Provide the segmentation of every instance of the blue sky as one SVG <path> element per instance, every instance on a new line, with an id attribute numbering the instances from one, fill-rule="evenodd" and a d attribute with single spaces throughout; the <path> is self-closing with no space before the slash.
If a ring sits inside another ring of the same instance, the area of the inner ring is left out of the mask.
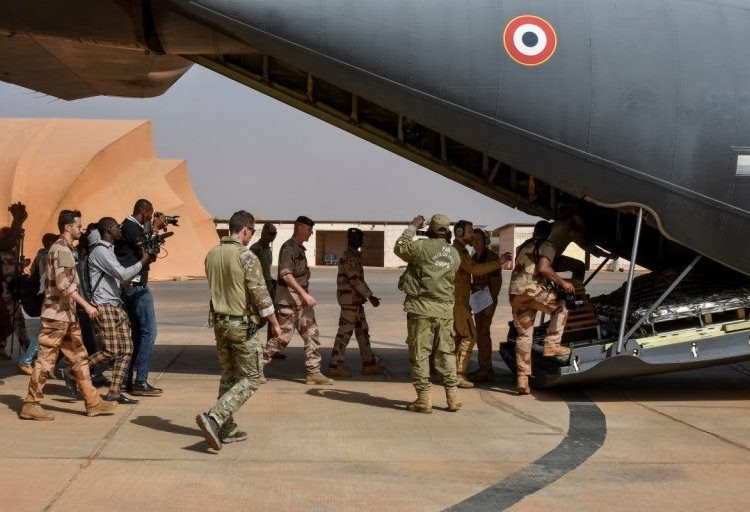
<path id="1" fill-rule="evenodd" d="M 212 215 L 225 218 L 240 207 L 264 218 L 291 219 L 301 214 L 320 220 L 409 220 L 416 214 L 444 213 L 454 220 L 463 218 L 494 227 L 511 222 L 534 222 L 532 218 L 323 122 L 201 67 L 194 67 L 165 94 L 153 99 L 130 99 L 99 97 L 68 102 L 15 86 L 0 82 L 0 116 L 126 119 L 147 119 L 151 121 L 158 157 L 185 159 L 197 195 Z"/>

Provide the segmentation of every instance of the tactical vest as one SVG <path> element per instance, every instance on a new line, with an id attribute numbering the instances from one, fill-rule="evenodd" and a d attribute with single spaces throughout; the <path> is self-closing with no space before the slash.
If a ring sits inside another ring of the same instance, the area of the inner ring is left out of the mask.
<path id="1" fill-rule="evenodd" d="M 516 258 L 516 263 L 510 279 L 509 294 L 514 295 L 520 295 L 535 291 L 541 285 L 546 284 L 546 279 L 539 275 L 536 271 L 536 266 L 543 247 L 548 246 L 547 250 L 554 250 L 548 241 L 544 241 L 538 242 L 533 239 L 529 239 L 520 246 Z"/>

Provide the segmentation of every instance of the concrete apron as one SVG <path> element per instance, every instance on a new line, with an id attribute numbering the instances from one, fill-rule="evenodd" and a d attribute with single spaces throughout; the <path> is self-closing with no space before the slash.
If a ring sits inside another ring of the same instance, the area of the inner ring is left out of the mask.
<path id="1" fill-rule="evenodd" d="M 323 387 L 305 386 L 302 341 L 297 335 L 287 351 L 288 359 L 274 361 L 265 369 L 270 381 L 237 413 L 236 422 L 250 435 L 246 442 L 225 445 L 219 453 L 208 448 L 193 418 L 215 401 L 219 371 L 210 328 L 206 327 L 205 282 L 154 283 L 160 330 L 150 380 L 166 390 L 162 397 L 142 397 L 138 406 L 120 406 L 113 416 L 86 418 L 82 402 L 68 399 L 62 381 L 48 381 L 44 406 L 57 415 L 54 422 L 22 421 L 17 417 L 29 378 L 16 372 L 14 362 L 0 362 L 0 458 L 0 479 L 5 511 L 76 511 L 93 505 L 121 511 L 290 510 L 572 510 L 745 510 L 750 504 L 745 481 L 750 465 L 750 366 L 740 365 L 605 384 L 586 389 L 535 391 L 529 396 L 515 396 L 513 378 L 495 353 L 495 383 L 459 393 L 464 409 L 455 413 L 447 412 L 442 387 L 432 387 L 433 415 L 407 413 L 404 406 L 414 399 L 405 347 L 405 318 L 392 287 L 399 273 L 383 271 L 380 309 L 367 308 L 374 351 L 390 371 L 387 376 L 361 376 L 356 341 L 349 343 L 346 366 L 356 377 Z M 322 334 L 324 369 L 328 362 L 339 313 L 330 289 L 319 284 L 317 315 Z M 496 313 L 495 340 L 501 340 L 509 315 L 505 307 Z"/>

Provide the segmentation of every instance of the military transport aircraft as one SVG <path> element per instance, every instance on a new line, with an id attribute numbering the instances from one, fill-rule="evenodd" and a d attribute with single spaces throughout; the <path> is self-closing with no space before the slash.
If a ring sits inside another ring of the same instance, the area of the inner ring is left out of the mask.
<path id="1" fill-rule="evenodd" d="M 750 284 L 750 123 L 750 0 L 574 0 L 470 0 L 464 1 L 364 0 L 0 0 L 0 79 L 68 100 L 96 95 L 143 97 L 161 95 L 195 62 L 242 83 L 529 214 L 552 219 L 571 204 L 585 220 L 591 242 L 654 271 L 645 280 L 630 273 L 627 285 L 619 292 L 584 304 L 585 313 L 567 326 L 566 340 L 574 349 L 569 361 L 536 365 L 538 386 L 677 370 L 750 359 Z M 512 339 L 501 353 L 512 367 Z"/>

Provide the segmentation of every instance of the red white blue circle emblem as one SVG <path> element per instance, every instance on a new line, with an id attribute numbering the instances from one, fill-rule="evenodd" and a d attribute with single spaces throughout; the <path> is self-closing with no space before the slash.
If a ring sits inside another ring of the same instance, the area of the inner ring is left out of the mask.
<path id="1" fill-rule="evenodd" d="M 557 36 L 554 29 L 550 23 L 543 19 L 532 15 L 523 15 L 515 18 L 506 25 L 503 36 L 503 41 L 506 51 L 511 58 L 518 63 L 527 66 L 537 66 L 549 60 L 555 52 L 557 45 Z"/>

